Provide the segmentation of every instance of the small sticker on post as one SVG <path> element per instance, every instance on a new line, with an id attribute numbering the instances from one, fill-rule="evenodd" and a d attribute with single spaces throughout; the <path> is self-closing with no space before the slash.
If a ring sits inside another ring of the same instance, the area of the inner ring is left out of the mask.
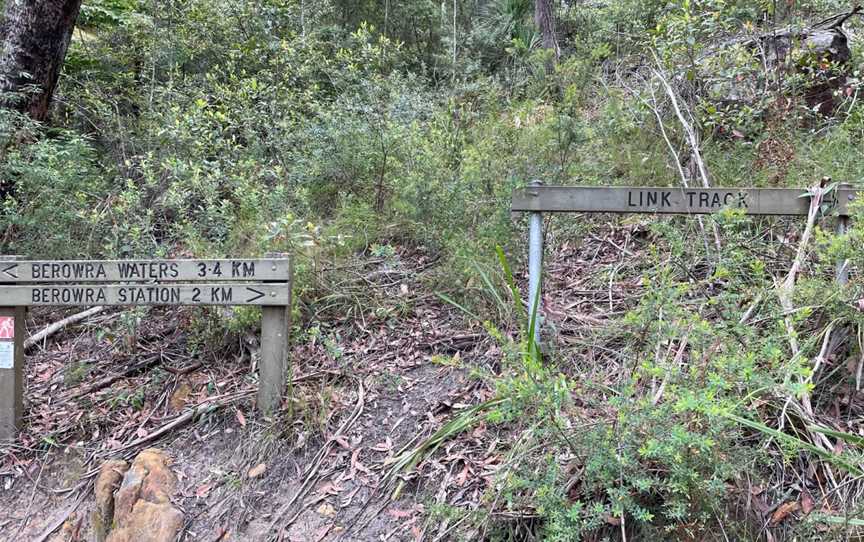
<path id="1" fill-rule="evenodd" d="M 14 368 L 14 342 L 8 341 L 0 341 L 0 369 L 10 369 Z"/>
<path id="2" fill-rule="evenodd" d="M 0 339 L 14 339 L 15 325 L 15 321 L 14 317 L 8 316 L 0 317 Z"/>

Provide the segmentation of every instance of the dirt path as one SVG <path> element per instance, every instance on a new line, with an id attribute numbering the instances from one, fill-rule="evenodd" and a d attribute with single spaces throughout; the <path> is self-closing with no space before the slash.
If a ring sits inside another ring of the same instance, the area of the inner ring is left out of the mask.
<path id="1" fill-rule="evenodd" d="M 423 289 L 419 273 L 431 267 L 422 255 L 407 255 L 394 261 L 361 261 L 354 278 L 373 297 L 348 306 L 344 316 L 325 315 L 304 324 L 308 334 L 293 347 L 296 416 L 265 419 L 253 413 L 255 338 L 223 336 L 217 348 L 208 336 L 204 348 L 194 333 L 207 333 L 212 323 L 193 312 L 111 312 L 51 340 L 27 359 L 28 419 L 19 446 L 0 448 L 0 540 L 39 540 L 55 526 L 64 525 L 53 540 L 88 540 L 93 474 L 105 458 L 129 458 L 146 446 L 156 445 L 168 451 L 181 487 L 176 504 L 186 514 L 185 540 L 427 540 L 435 533 L 448 535 L 449 523 L 430 524 L 429 507 L 478 505 L 487 479 L 470 470 L 467 456 L 451 449 L 426 472 L 429 478 L 411 479 L 396 501 L 382 480 L 396 454 L 431 433 L 456 410 L 488 398 L 490 393 L 471 372 L 494 361 L 495 348 L 482 329 L 468 329 L 461 314 Z M 158 438 L 149 438 L 196 405 L 213 404 L 213 411 Z M 58 318 L 60 314 L 38 313 L 30 323 L 31 331 Z"/>

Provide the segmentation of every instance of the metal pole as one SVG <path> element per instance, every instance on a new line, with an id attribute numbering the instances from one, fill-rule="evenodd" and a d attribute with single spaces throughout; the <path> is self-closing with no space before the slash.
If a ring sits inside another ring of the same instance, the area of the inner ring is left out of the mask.
<path id="1" fill-rule="evenodd" d="M 536 320 L 534 330 L 534 340 L 539 346 L 540 342 L 541 313 L 542 305 L 540 297 L 542 268 L 543 248 L 542 212 L 530 212 L 529 217 L 529 291 L 528 295 L 529 319 L 536 314 Z M 543 181 L 535 180 L 528 184 L 532 187 L 539 187 L 543 185 Z M 538 305 L 535 310 L 535 300 Z"/>
<path id="2" fill-rule="evenodd" d="M 838 284 L 843 285 L 847 284 L 849 275 L 848 268 L 849 263 L 848 259 L 841 258 L 837 261 L 835 274 L 835 278 Z M 849 223 L 849 215 L 839 215 L 837 220 L 836 229 L 836 235 L 843 235 L 847 232 Z M 851 185 L 844 183 L 837 186 L 838 197 L 842 197 L 841 190 L 851 189 Z"/>

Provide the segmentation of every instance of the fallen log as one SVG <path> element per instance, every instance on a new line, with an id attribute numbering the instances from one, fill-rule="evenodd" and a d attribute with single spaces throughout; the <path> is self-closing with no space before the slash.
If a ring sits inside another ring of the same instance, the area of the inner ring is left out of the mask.
<path id="1" fill-rule="evenodd" d="M 77 398 L 94 393 L 111 385 L 117 381 L 155 365 L 162 361 L 162 356 L 157 354 L 149 356 L 128 367 L 121 372 L 104 377 L 67 395 L 60 397 L 59 402 Z"/>
<path id="2" fill-rule="evenodd" d="M 78 313 L 51 324 L 32 336 L 26 339 L 24 343 L 24 348 L 26 352 L 42 341 L 52 336 L 66 327 L 80 322 L 103 311 L 104 306 L 96 306 L 82 312 Z"/>

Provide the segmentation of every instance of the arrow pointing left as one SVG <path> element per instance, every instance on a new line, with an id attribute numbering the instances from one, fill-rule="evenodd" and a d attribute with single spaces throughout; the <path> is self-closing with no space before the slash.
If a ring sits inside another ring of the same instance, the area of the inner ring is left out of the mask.
<path id="1" fill-rule="evenodd" d="M 15 279 L 19 278 L 17 274 L 13 272 L 18 266 L 17 262 L 16 264 L 11 264 L 2 269 L 2 273 L 5 275 L 14 279 Z"/>

